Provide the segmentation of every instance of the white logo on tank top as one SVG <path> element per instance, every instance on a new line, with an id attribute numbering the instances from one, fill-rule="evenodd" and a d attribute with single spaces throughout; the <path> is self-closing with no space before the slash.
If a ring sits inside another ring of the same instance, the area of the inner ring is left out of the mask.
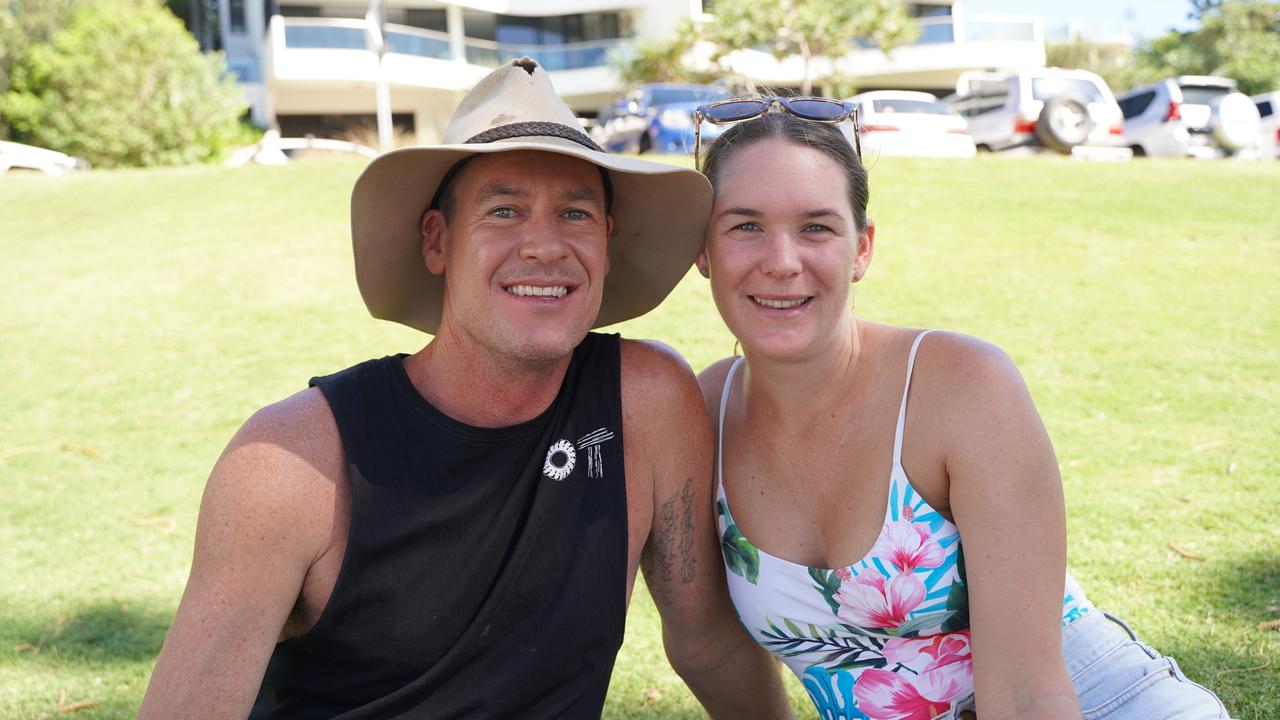
<path id="1" fill-rule="evenodd" d="M 601 445 L 615 437 L 614 433 L 603 427 L 587 434 L 572 444 L 566 439 L 558 440 L 549 447 L 544 463 L 543 474 L 554 481 L 564 481 L 576 466 L 578 452 L 585 453 L 587 461 L 587 476 L 591 479 L 600 479 L 604 472 Z"/>

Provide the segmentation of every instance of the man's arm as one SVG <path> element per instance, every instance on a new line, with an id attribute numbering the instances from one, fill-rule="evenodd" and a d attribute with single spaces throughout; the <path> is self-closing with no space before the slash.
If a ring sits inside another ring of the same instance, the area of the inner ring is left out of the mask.
<path id="1" fill-rule="evenodd" d="M 332 416 L 319 390 L 310 389 L 256 413 L 235 435 L 213 469 L 205 489 L 196 532 L 194 556 L 188 584 L 154 670 L 138 718 L 245 718 L 257 696 L 268 660 L 297 601 L 309 568 L 334 543 L 335 509 L 342 500 L 333 473 L 342 471 L 341 446 Z"/>
<path id="2" fill-rule="evenodd" d="M 673 350 L 657 344 L 624 341 L 622 355 L 624 429 L 628 474 L 634 469 L 653 478 L 653 513 L 651 531 L 640 562 L 646 581 L 662 619 L 664 643 L 670 662 L 713 718 L 791 718 L 791 713 L 774 658 L 751 639 L 736 618 L 729 599 L 714 526 L 711 433 L 700 391 L 688 366 Z"/>

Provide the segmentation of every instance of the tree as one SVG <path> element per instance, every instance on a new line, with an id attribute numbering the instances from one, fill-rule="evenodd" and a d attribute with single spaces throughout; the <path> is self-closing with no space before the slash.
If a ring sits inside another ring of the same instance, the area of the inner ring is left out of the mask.
<path id="1" fill-rule="evenodd" d="M 624 84 L 635 85 L 651 82 L 708 83 L 714 82 L 722 76 L 721 68 L 715 66 L 708 68 L 695 68 L 691 58 L 702 38 L 702 33 L 691 20 L 685 19 L 677 27 L 672 37 L 664 42 L 638 42 L 629 53 L 616 61 L 620 77 Z"/>
<path id="2" fill-rule="evenodd" d="M 46 42 L 63 26 L 78 8 L 86 4 L 90 0 L 12 0 L 0 3 L 0 97 L 9 89 L 13 66 L 27 57 L 32 48 Z M 8 130 L 2 114 L 0 117 L 0 138 L 8 137 Z"/>
<path id="3" fill-rule="evenodd" d="M 1141 46 L 1135 55 L 1135 71 L 1138 76 L 1152 80 L 1179 74 L 1218 75 L 1235 78 L 1241 91 L 1247 94 L 1255 94 L 1280 88 L 1280 2 L 1265 2 L 1257 0 L 1216 0 L 1196 5 L 1202 27 L 1191 31 L 1172 31 Z"/>
<path id="4" fill-rule="evenodd" d="M 887 52 L 915 38 L 919 30 L 908 15 L 905 4 L 899 0 L 717 0 L 714 9 L 716 21 L 707 31 L 708 38 L 717 46 L 716 59 L 737 49 L 758 47 L 767 48 L 779 60 L 791 55 L 800 55 L 803 63 L 802 93 L 811 94 L 814 79 L 814 59 L 823 58 L 833 61 L 847 55 L 854 41 L 866 42 Z"/>
<path id="5" fill-rule="evenodd" d="M 203 54 L 182 23 L 155 0 L 96 0 L 78 9 L 67 24 L 44 43 L 36 45 L 12 64 L 9 88 L 0 98 L 0 111 L 15 139 L 83 157 L 96 166 L 180 164 L 208 159 L 218 154 L 235 136 L 245 105 L 237 85 L 226 76 L 223 57 Z"/>
<path id="6" fill-rule="evenodd" d="M 842 90 L 852 89 L 851 80 L 832 65 L 821 77 L 816 77 L 814 61 L 819 58 L 834 61 L 847 55 L 855 41 L 880 48 L 886 52 L 915 38 L 919 30 L 909 17 L 901 0 L 718 0 L 714 6 L 715 22 L 702 28 L 686 20 L 668 42 L 640 45 L 633 56 L 620 64 L 620 74 L 629 83 L 664 81 L 694 82 L 717 78 L 754 90 L 752 79 L 735 75 L 723 61 L 730 52 L 745 48 L 765 48 L 779 59 L 799 54 L 803 59 L 802 93 L 811 93 L 815 79 Z M 698 58 L 700 46 L 711 50 L 709 56 Z"/>

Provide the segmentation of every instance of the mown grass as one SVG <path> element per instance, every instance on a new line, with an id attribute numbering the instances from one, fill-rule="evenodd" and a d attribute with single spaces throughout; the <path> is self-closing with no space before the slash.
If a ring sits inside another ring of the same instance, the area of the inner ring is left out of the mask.
<path id="1" fill-rule="evenodd" d="M 1129 619 L 1153 645 L 1177 656 L 1185 672 L 1218 691 L 1238 719 L 1280 717 L 1280 633 L 1257 627 L 1280 616 L 1280 353 L 1280 164 L 1166 162 L 1096 165 L 1057 160 L 983 157 L 971 162 L 881 160 L 872 167 L 872 214 L 878 225 L 877 257 L 855 300 L 859 313 L 874 320 L 971 332 L 1004 346 L 1020 364 L 1055 441 L 1067 489 L 1071 568 L 1096 603 Z M 252 409 L 303 388 L 307 379 L 373 356 L 419 348 L 424 336 L 367 317 L 352 280 L 346 204 L 359 163 L 315 162 L 277 168 L 193 168 L 139 172 L 98 172 L 61 178 L 0 176 L 0 717 L 49 718 L 77 702 L 91 702 L 73 717 L 132 717 L 185 580 L 203 480 L 225 442 Z M 702 713 L 665 664 L 653 605 L 638 591 L 605 714 L 611 718 L 697 718 Z M 698 368 L 733 349 L 700 278 L 692 274 L 658 311 L 620 327 L 626 335 L 665 339 Z M 803 694 L 791 683 L 796 709 L 812 718 Z"/>

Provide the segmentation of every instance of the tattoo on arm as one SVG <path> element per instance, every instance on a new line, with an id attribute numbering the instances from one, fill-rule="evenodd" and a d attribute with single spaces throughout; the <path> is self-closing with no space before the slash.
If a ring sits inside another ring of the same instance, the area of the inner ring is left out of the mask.
<path id="1" fill-rule="evenodd" d="M 672 605 L 671 584 L 679 562 L 679 581 L 687 585 L 696 577 L 696 563 L 694 555 L 694 497 L 691 479 L 687 479 L 680 495 L 673 495 L 661 504 L 653 533 L 650 538 L 643 561 L 651 592 L 666 606 Z M 677 511 L 677 500 L 681 502 Z"/>
<path id="2" fill-rule="evenodd" d="M 680 578 L 683 583 L 688 584 L 694 580 L 696 573 L 696 564 L 693 552 L 694 546 L 694 523 L 693 519 L 694 505 L 694 497 L 692 487 L 692 479 L 687 479 L 681 494 L 682 506 L 683 513 L 680 540 L 680 559 L 681 563 Z"/>

